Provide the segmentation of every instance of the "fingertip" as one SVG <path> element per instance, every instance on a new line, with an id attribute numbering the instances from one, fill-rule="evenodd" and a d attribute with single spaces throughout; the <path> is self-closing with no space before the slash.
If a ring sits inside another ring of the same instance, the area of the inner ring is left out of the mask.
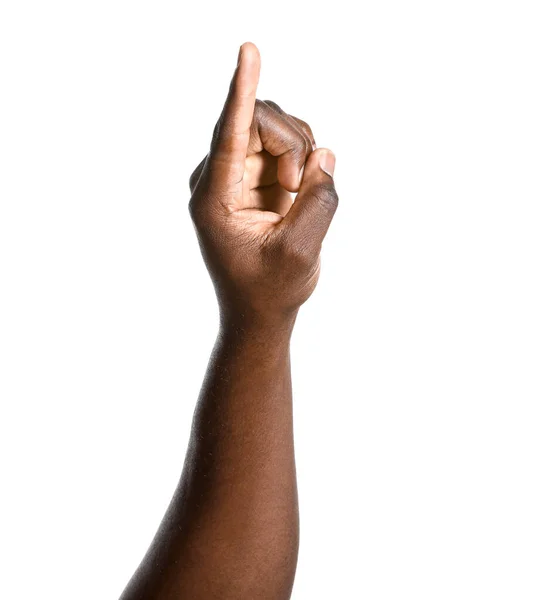
<path id="1" fill-rule="evenodd" d="M 260 69 L 261 65 L 259 52 L 256 46 L 251 42 L 246 42 L 240 46 L 238 62 L 235 72 L 235 77 L 240 90 L 237 95 L 248 97 L 254 96 L 254 102 L 260 76 Z"/>
<path id="2" fill-rule="evenodd" d="M 240 46 L 239 51 L 238 64 L 245 62 L 249 64 L 256 64 L 260 65 L 260 59 L 261 61 L 260 53 L 257 47 L 254 43 L 247 41 Z"/>
<path id="3" fill-rule="evenodd" d="M 331 149 L 324 147 L 320 147 L 314 149 L 307 159 L 307 164 L 312 168 L 309 170 L 314 170 L 318 168 L 331 177 L 333 177 L 336 160 L 336 156 Z"/>
<path id="4" fill-rule="evenodd" d="M 336 159 L 334 154 L 329 148 L 319 147 L 310 153 L 304 165 L 302 174 L 300 173 L 301 178 L 296 188 L 291 187 L 288 191 L 294 191 L 299 192 L 322 181 L 328 180 L 332 181 Z M 292 179 L 293 175 L 285 173 L 287 175 Z M 280 177 L 277 179 L 281 182 Z"/>
<path id="5" fill-rule="evenodd" d="M 322 170 L 328 175 L 333 178 L 335 167 L 336 161 L 336 157 L 334 153 L 329 149 L 325 148 L 321 148 L 318 159 L 319 165 Z"/>

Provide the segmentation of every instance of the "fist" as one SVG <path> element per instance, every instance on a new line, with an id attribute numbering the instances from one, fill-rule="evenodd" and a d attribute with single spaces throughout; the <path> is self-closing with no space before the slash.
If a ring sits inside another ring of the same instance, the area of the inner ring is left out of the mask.
<path id="1" fill-rule="evenodd" d="M 248 42 L 241 46 L 238 61 L 224 106 L 215 127 L 209 152 L 190 176 L 191 197 L 189 208 L 204 259 L 214 284 L 222 316 L 231 318 L 256 317 L 263 319 L 292 318 L 314 289 L 319 277 L 321 245 L 337 207 L 338 199 L 333 180 L 335 157 L 327 148 L 317 148 L 311 128 L 302 120 L 287 114 L 274 102 L 255 99 L 260 69 L 260 56 L 256 46 Z"/>

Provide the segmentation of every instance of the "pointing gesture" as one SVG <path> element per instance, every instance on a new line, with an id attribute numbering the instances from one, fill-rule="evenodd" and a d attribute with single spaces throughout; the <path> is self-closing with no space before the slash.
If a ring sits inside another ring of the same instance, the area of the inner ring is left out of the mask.
<path id="1" fill-rule="evenodd" d="M 261 64 L 259 52 L 254 44 L 247 42 L 241 46 L 238 61 L 224 106 L 215 127 L 209 152 L 191 175 L 190 184 L 192 194 L 189 206 L 204 258 L 215 285 L 222 316 L 280 317 L 294 315 L 301 304 L 309 297 L 318 280 L 321 244 L 337 207 L 338 199 L 332 179 L 335 161 L 334 153 L 324 148 L 317 148 L 311 128 L 303 121 L 285 113 L 276 103 L 255 99 Z M 290 192 L 298 192 L 293 203 Z"/>
<path id="2" fill-rule="evenodd" d="M 299 545 L 299 514 L 294 449 L 290 349 L 291 333 L 299 307 L 310 296 L 318 280 L 321 244 L 338 204 L 332 177 L 335 159 L 329 149 L 317 148 L 311 128 L 303 121 L 283 111 L 275 102 L 256 100 L 261 58 L 255 45 L 246 43 L 240 48 L 239 59 L 221 115 L 215 126 L 209 151 L 190 177 L 191 198 L 189 206 L 203 255 L 214 284 L 220 307 L 220 327 L 195 409 L 188 448 L 180 481 L 146 555 L 123 593 L 121 600 L 219 599 L 236 600 L 288 600 L 291 596 Z"/>

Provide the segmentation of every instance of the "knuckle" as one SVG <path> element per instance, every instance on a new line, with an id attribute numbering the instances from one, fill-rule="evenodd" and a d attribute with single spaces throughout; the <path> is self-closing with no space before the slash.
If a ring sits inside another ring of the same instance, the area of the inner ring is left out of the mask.
<path id="1" fill-rule="evenodd" d="M 316 143 L 313 132 L 312 131 L 310 127 L 306 124 L 303 127 L 303 128 L 309 140 L 311 147 L 311 152 L 313 149 L 313 144 L 316 148 Z"/>
<path id="2" fill-rule="evenodd" d="M 257 98 L 255 99 L 254 110 L 254 119 L 258 119 L 262 117 L 269 110 L 267 102 Z"/>
<path id="3" fill-rule="evenodd" d="M 279 116 L 276 110 L 272 108 L 268 102 L 256 98 L 254 109 L 251 131 L 258 134 L 263 133 L 263 135 L 270 134 L 272 130 L 275 130 L 275 125 Z"/>
<path id="4" fill-rule="evenodd" d="M 311 134 L 311 128 L 307 122 L 301 119 L 299 119 L 300 124 L 305 131 L 309 134 Z"/>
<path id="5" fill-rule="evenodd" d="M 308 135 L 312 138 L 313 137 L 312 130 L 309 124 L 305 121 L 301 119 L 298 119 L 298 122 L 300 126 L 306 133 Z"/>
<path id="6" fill-rule="evenodd" d="M 295 130 L 295 138 L 292 146 L 290 150 L 291 153 L 298 163 L 303 163 L 307 157 L 311 150 L 309 143 L 305 135 L 301 132 Z"/>
<path id="7" fill-rule="evenodd" d="M 299 132 L 302 137 L 304 141 L 305 147 L 305 152 L 306 158 L 310 155 L 313 149 L 312 146 L 312 141 L 304 130 L 300 129 Z"/>
<path id="8" fill-rule="evenodd" d="M 291 115 L 291 117 L 294 122 L 304 133 L 308 139 L 310 145 L 314 144 L 314 136 L 311 128 L 309 124 L 305 121 L 295 116 Z"/>
<path id="9" fill-rule="evenodd" d="M 273 109 L 277 112 L 281 114 L 284 112 L 278 104 L 271 100 L 265 100 L 264 103 L 271 107 Z"/>

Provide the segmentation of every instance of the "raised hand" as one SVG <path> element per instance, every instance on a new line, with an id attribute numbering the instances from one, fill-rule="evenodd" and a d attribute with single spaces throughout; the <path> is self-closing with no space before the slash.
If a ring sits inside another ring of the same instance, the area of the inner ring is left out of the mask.
<path id="1" fill-rule="evenodd" d="M 179 483 L 160 526 L 142 562 L 123 593 L 122 600 L 220 599 L 243 600 L 288 600 L 292 591 L 299 546 L 299 517 L 293 434 L 292 395 L 290 364 L 290 339 L 298 308 L 309 297 L 318 279 L 321 245 L 338 203 L 332 177 L 335 158 L 328 149 L 316 149 L 313 134 L 307 123 L 289 115 L 272 102 L 255 99 L 261 61 L 257 48 L 249 42 L 241 47 L 240 56 L 220 118 L 216 124 L 210 150 L 190 178 L 191 193 L 190 209 L 204 257 L 219 299 L 221 323 L 194 414 L 190 440 Z M 293 203 L 291 193 L 298 192 Z"/>
<path id="2" fill-rule="evenodd" d="M 246 316 L 270 319 L 294 315 L 316 286 L 319 274 L 321 245 L 337 206 L 338 198 L 332 178 L 336 158 L 330 150 L 316 147 L 311 128 L 303 121 L 286 113 L 273 102 L 255 99 L 260 70 L 260 55 L 255 45 L 248 42 L 241 46 L 237 65 L 221 115 L 214 129 L 210 150 L 190 177 L 191 198 L 189 206 L 205 261 L 214 283 L 223 317 L 236 318 Z M 298 192 L 293 203 L 291 192 Z"/>

